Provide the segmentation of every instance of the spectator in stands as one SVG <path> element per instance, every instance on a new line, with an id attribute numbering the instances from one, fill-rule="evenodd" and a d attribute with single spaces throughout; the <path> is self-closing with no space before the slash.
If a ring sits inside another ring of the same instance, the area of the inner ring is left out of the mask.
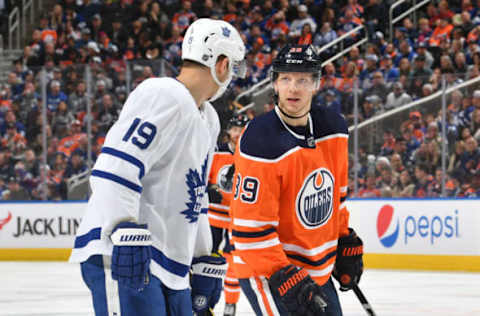
<path id="1" fill-rule="evenodd" d="M 418 36 L 417 40 L 419 43 L 422 42 L 428 43 L 429 40 L 433 31 L 432 30 L 429 23 L 428 19 L 424 18 L 420 18 L 418 22 Z"/>
<path id="2" fill-rule="evenodd" d="M 8 179 L 7 185 L 8 193 L 3 198 L 4 200 L 23 201 L 30 200 L 30 196 L 27 191 L 24 187 L 20 185 L 19 180 L 15 177 L 13 176 Z"/>
<path id="3" fill-rule="evenodd" d="M 305 23 L 302 28 L 301 34 L 298 40 L 298 44 L 303 45 L 307 45 L 312 44 L 313 39 L 313 35 L 312 31 L 311 26 L 309 23 Z"/>
<path id="4" fill-rule="evenodd" d="M 266 23 L 265 28 L 270 34 L 271 41 L 273 42 L 282 41 L 286 41 L 289 30 L 289 27 L 286 21 L 284 11 L 280 10 L 273 15 Z"/>
<path id="5" fill-rule="evenodd" d="M 399 68 L 399 72 L 400 76 L 404 75 L 408 77 L 410 76 L 411 72 L 411 66 L 409 60 L 406 58 L 401 58 L 399 62 L 398 61 Z M 396 62 L 395 64 L 397 64 Z"/>
<path id="6" fill-rule="evenodd" d="M 416 54 L 414 58 L 414 62 L 419 56 L 424 56 L 425 61 L 424 66 L 425 70 L 426 69 L 432 70 L 432 66 L 434 61 L 432 54 L 428 51 L 427 47 L 427 43 L 424 41 L 418 41 L 416 45 Z"/>
<path id="7" fill-rule="evenodd" d="M 86 86 L 84 81 L 80 80 L 76 86 L 76 88 L 74 92 L 69 96 L 70 109 L 75 113 L 86 111 L 88 102 L 88 98 L 86 94 Z"/>
<path id="8" fill-rule="evenodd" d="M 67 136 L 67 130 L 75 120 L 75 118 L 71 111 L 68 110 L 67 104 L 63 101 L 61 101 L 58 106 L 57 111 L 53 114 L 52 123 L 52 129 L 53 127 L 52 134 L 60 138 Z"/>
<path id="9" fill-rule="evenodd" d="M 56 111 L 60 102 L 68 102 L 68 98 L 62 90 L 61 92 L 60 86 L 60 82 L 56 80 L 53 80 L 50 85 L 49 93 L 47 95 L 47 107 L 49 111 L 54 112 Z"/>
<path id="10" fill-rule="evenodd" d="M 376 178 L 375 174 L 367 174 L 366 180 L 365 183 L 366 183 L 365 187 L 360 190 L 359 189 L 358 197 L 361 198 L 372 198 L 377 197 L 377 198 L 381 196 L 381 192 L 380 191 L 376 186 Z"/>
<path id="11" fill-rule="evenodd" d="M 33 177 L 34 178 L 38 178 L 40 174 L 40 162 L 37 158 L 35 153 L 31 148 L 27 148 L 24 153 L 24 157 L 23 157 L 22 161 L 25 167 L 26 172 L 30 173 Z"/>
<path id="12" fill-rule="evenodd" d="M 433 189 L 433 182 L 431 178 L 428 173 L 429 169 L 427 165 L 420 163 L 415 166 L 415 185 L 412 194 L 412 196 L 420 198 L 430 197 L 434 196 Z"/>
<path id="13" fill-rule="evenodd" d="M 379 152 L 380 156 L 389 156 L 393 154 L 394 153 L 395 139 L 393 133 L 390 129 L 386 129 L 383 134 L 383 138 L 384 142 Z"/>
<path id="14" fill-rule="evenodd" d="M 65 179 L 68 179 L 75 175 L 81 174 L 83 172 L 87 170 L 87 166 L 84 160 L 83 156 L 83 152 L 80 150 L 75 150 L 70 158 L 70 159 L 67 164 L 64 174 Z"/>
<path id="15" fill-rule="evenodd" d="M 480 169 L 476 169 L 474 173 L 471 176 L 471 185 L 470 189 L 466 192 L 465 196 L 471 198 L 479 198 L 480 196 Z"/>
<path id="16" fill-rule="evenodd" d="M 417 165 L 420 164 L 424 164 L 427 168 L 427 173 L 432 174 L 439 164 L 440 160 L 440 149 L 435 142 L 421 143 L 419 148 L 415 151 L 414 155 L 414 159 Z"/>
<path id="17" fill-rule="evenodd" d="M 332 42 L 337 39 L 337 33 L 331 27 L 330 23 L 325 21 L 322 25 L 322 26 L 315 36 L 313 43 L 316 47 L 321 47 L 327 44 Z M 335 50 L 335 46 L 331 46 L 333 47 L 330 47 L 326 50 L 322 52 L 324 58 L 332 56 Z"/>
<path id="18" fill-rule="evenodd" d="M 469 136 L 465 141 L 465 151 L 461 154 L 460 159 L 461 162 L 460 165 L 467 174 L 473 174 L 480 161 L 480 150 L 478 147 L 478 143 L 473 136 Z"/>
<path id="19" fill-rule="evenodd" d="M 394 186 L 393 189 L 393 196 L 396 197 L 412 197 L 413 191 L 415 187 L 414 183 L 412 182 L 412 178 L 409 171 L 405 169 L 400 173 L 399 180 Z"/>
<path id="20" fill-rule="evenodd" d="M 381 101 L 384 105 L 387 99 L 387 95 L 389 92 L 387 87 L 384 81 L 384 79 L 383 75 L 381 71 L 378 70 L 373 73 L 371 85 L 368 89 L 367 88 L 364 92 L 365 97 L 371 96 L 374 95 L 378 96 L 381 100 Z"/>
<path id="21" fill-rule="evenodd" d="M 338 114 L 342 114 L 341 105 L 339 101 L 337 99 L 337 95 L 334 89 L 327 89 L 325 93 L 324 99 L 320 101 L 320 104 L 327 107 L 332 109 L 338 113 Z"/>
<path id="22" fill-rule="evenodd" d="M 378 56 L 374 54 L 369 54 L 365 56 L 366 64 L 366 68 L 361 71 L 359 75 L 359 78 L 362 83 L 360 88 L 366 89 L 370 88 L 372 86 L 373 76 L 378 70 L 378 65 L 377 67 L 378 60 Z"/>
<path id="23" fill-rule="evenodd" d="M 461 16 L 461 22 L 462 22 L 460 27 L 462 31 L 463 34 L 469 34 L 469 33 L 475 26 L 476 25 L 472 22 L 470 13 L 467 11 L 462 11 Z"/>
<path id="24" fill-rule="evenodd" d="M 454 58 L 454 62 L 453 67 L 454 67 L 454 71 L 456 75 L 462 77 L 460 78 L 465 78 L 465 76 L 468 70 L 468 65 L 467 65 L 465 56 L 464 52 L 459 52 L 455 54 Z"/>
<path id="25" fill-rule="evenodd" d="M 403 89 L 403 85 L 399 82 L 395 82 L 393 85 L 393 91 L 388 94 L 386 100 L 385 106 L 384 106 L 386 110 L 390 110 L 401 106 L 409 103 L 413 100 L 412 99 L 409 94 L 406 93 Z"/>
<path id="26" fill-rule="evenodd" d="M 392 57 L 388 54 L 384 54 L 381 60 L 380 66 L 380 70 L 383 74 L 384 82 L 385 80 L 389 86 L 399 78 L 400 72 L 398 68 L 394 66 L 392 59 Z"/>
<path id="27" fill-rule="evenodd" d="M 316 32 L 317 25 L 313 18 L 308 14 L 308 8 L 306 5 L 302 4 L 297 7 L 298 14 L 298 18 L 292 21 L 289 31 L 289 36 L 292 40 L 297 41 L 297 40 L 301 35 L 302 30 L 305 23 L 306 24 L 307 23 L 311 25 L 312 34 Z"/>
<path id="28" fill-rule="evenodd" d="M 378 112 L 382 112 L 383 108 L 381 105 L 381 100 L 378 96 L 374 95 L 371 95 L 366 97 L 364 101 L 362 106 L 360 115 L 362 120 L 369 119 L 367 118 L 371 118 Z"/>
<path id="29" fill-rule="evenodd" d="M 425 67 L 425 56 L 419 55 L 415 58 L 414 67 L 410 75 L 411 86 L 409 90 L 412 94 L 413 98 L 417 98 L 421 97 L 422 93 L 422 88 L 424 84 L 428 83 L 429 80 L 432 74 L 432 70 Z"/>
<path id="30" fill-rule="evenodd" d="M 179 29 L 180 33 L 183 33 L 190 24 L 196 19 L 196 15 L 195 14 L 192 10 L 192 6 L 191 1 L 187 0 L 183 0 L 181 4 L 182 8 L 176 13 L 175 14 L 172 19 L 173 24 Z"/>
<path id="31" fill-rule="evenodd" d="M 461 168 L 455 168 L 455 169 L 451 171 L 449 175 L 451 177 L 450 178 L 447 183 L 446 186 L 447 197 L 459 197 L 463 196 L 463 192 L 464 192 L 462 183 L 465 183 L 465 179 L 466 175 L 465 171 Z"/>
<path id="32" fill-rule="evenodd" d="M 101 104 L 100 105 L 100 109 L 98 117 L 99 121 L 99 126 L 102 131 L 106 132 L 113 124 L 118 118 L 119 113 L 119 109 L 117 107 L 114 103 L 112 96 L 107 93 L 103 95 Z"/>

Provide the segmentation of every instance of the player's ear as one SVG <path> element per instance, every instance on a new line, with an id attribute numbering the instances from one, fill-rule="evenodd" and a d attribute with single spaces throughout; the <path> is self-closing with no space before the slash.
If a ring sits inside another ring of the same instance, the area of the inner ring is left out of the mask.
<path id="1" fill-rule="evenodd" d="M 222 55 L 218 57 L 215 67 L 217 74 L 219 79 L 226 79 L 226 74 L 227 74 L 229 70 L 228 65 L 229 67 L 229 61 L 227 57 L 223 55 Z"/>

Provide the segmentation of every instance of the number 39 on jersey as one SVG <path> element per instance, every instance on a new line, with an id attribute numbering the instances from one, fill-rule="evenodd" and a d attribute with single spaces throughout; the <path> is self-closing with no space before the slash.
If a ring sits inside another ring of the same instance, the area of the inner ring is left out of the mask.
<path id="1" fill-rule="evenodd" d="M 234 197 L 235 200 L 240 197 L 240 200 L 245 203 L 253 204 L 257 201 L 259 188 L 260 188 L 260 182 L 257 178 L 249 176 L 242 177 L 239 173 L 236 176 L 236 183 Z"/>

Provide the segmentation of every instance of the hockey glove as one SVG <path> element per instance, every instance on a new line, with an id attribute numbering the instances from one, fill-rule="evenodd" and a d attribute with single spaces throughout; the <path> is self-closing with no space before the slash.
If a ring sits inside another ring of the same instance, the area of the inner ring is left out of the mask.
<path id="1" fill-rule="evenodd" d="M 192 264 L 192 276 L 191 280 L 192 302 L 193 310 L 195 314 L 200 316 L 205 315 L 209 315 L 209 309 L 214 307 L 220 298 L 223 286 L 223 279 L 227 270 L 227 264 L 225 258 L 217 254 L 212 254 L 214 255 L 194 258 Z"/>
<path id="2" fill-rule="evenodd" d="M 150 233 L 147 228 L 147 225 L 140 225 L 130 222 L 124 222 L 117 225 L 110 237 L 114 246 L 113 248 L 111 269 L 113 279 L 118 281 L 119 284 L 133 289 L 139 291 L 143 290 L 145 286 L 149 283 L 150 277 L 150 261 L 152 256 L 151 247 L 152 242 Z"/>
<path id="3" fill-rule="evenodd" d="M 333 275 L 340 284 L 340 291 L 346 291 L 352 289 L 354 283 L 358 283 L 363 272 L 363 241 L 358 237 L 353 229 L 349 227 L 349 235 L 339 238 L 337 248 L 337 255 Z"/>
<path id="4" fill-rule="evenodd" d="M 284 307 L 291 315 L 306 316 L 319 316 L 326 315 L 325 311 L 327 299 L 320 286 L 313 280 L 305 269 L 297 267 L 293 265 L 288 265 L 272 275 L 268 281 L 270 289 L 280 300 Z"/>
<path id="5" fill-rule="evenodd" d="M 219 190 L 217 185 L 213 184 L 209 184 L 207 190 L 210 204 L 211 203 L 219 204 L 221 203 L 223 198 Z"/>

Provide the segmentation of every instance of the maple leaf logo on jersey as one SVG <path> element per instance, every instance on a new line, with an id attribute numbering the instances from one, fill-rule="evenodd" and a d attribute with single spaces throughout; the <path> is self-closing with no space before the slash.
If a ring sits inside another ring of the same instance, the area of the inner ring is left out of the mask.
<path id="1" fill-rule="evenodd" d="M 303 184 L 296 199 L 296 210 L 297 216 L 304 227 L 308 229 L 314 229 L 326 224 L 331 217 L 333 210 L 333 197 L 334 179 L 332 174 L 328 169 L 320 168 L 309 174 Z"/>
<path id="2" fill-rule="evenodd" d="M 12 219 L 12 215 L 11 212 L 8 212 L 8 214 L 6 218 L 4 218 L 0 219 L 0 230 Z"/>
<path id="3" fill-rule="evenodd" d="M 189 202 L 186 202 L 187 209 L 183 210 L 181 214 L 185 215 L 189 223 L 193 223 L 198 220 L 198 216 L 202 213 L 207 213 L 208 208 L 202 208 L 202 202 L 204 199 L 206 192 L 206 173 L 208 158 L 208 154 L 201 168 L 201 174 L 196 170 L 190 168 L 186 178 L 186 183 L 188 187 L 189 198 Z"/>

